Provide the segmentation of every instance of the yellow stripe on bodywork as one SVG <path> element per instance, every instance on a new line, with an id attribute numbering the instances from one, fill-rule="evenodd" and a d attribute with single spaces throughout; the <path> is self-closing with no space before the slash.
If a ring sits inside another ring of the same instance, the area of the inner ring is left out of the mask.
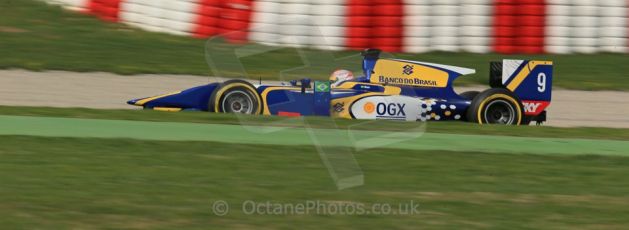
<path id="1" fill-rule="evenodd" d="M 175 92 L 167 94 L 160 95 L 143 99 L 136 102 L 135 104 L 139 106 L 142 106 L 147 103 L 154 100 L 165 97 L 181 93 L 181 91 L 177 91 L 179 92 Z"/>
<path id="2" fill-rule="evenodd" d="M 268 107 L 267 98 L 268 93 L 272 92 L 270 91 L 281 90 L 301 90 L 301 88 L 297 87 L 290 87 L 280 86 L 278 87 L 267 87 L 261 94 L 261 98 L 262 96 L 264 110 L 263 111 L 263 115 L 271 115 Z"/>
<path id="3" fill-rule="evenodd" d="M 152 109 L 157 111 L 174 112 L 178 112 L 182 110 L 181 108 L 175 108 L 159 107 L 155 107 Z"/>
<path id="4" fill-rule="evenodd" d="M 384 94 L 389 95 L 400 95 L 401 93 L 401 89 L 400 87 L 390 86 L 385 86 Z"/>
<path id="5" fill-rule="evenodd" d="M 527 65 L 527 66 L 522 69 L 509 84 L 506 88 L 513 92 L 514 92 L 526 78 L 530 73 L 532 71 L 538 66 L 541 65 L 553 65 L 553 62 L 549 61 L 530 61 Z"/>
<path id="6" fill-rule="evenodd" d="M 433 67 L 416 63 L 395 60 L 383 59 L 379 59 L 373 69 L 374 72 L 370 79 L 370 83 L 381 84 L 388 84 L 423 87 L 442 88 L 447 87 L 449 80 L 449 73 L 443 70 Z M 404 71 L 408 69 L 409 71 Z"/>

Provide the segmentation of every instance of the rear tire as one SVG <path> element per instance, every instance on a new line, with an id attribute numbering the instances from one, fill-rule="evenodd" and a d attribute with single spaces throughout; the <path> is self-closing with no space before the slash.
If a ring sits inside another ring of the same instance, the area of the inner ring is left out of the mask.
<path id="1" fill-rule="evenodd" d="M 262 113 L 262 100 L 255 87 L 251 84 L 242 80 L 230 80 L 221 84 L 212 94 L 209 101 L 209 110 L 218 113 L 232 113 L 256 115 Z"/>
<path id="2" fill-rule="evenodd" d="M 473 100 L 467 112 L 467 118 L 469 121 L 481 124 L 519 125 L 525 122 L 523 107 L 519 99 L 511 91 L 501 88 L 491 88 L 477 95 Z"/>

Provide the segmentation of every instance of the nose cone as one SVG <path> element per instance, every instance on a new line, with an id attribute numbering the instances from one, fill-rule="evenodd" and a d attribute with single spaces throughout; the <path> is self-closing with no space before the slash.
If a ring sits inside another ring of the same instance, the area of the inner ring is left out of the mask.
<path id="1" fill-rule="evenodd" d="M 127 104 L 132 105 L 138 105 L 137 102 L 142 99 L 133 99 L 128 101 L 127 100 Z"/>

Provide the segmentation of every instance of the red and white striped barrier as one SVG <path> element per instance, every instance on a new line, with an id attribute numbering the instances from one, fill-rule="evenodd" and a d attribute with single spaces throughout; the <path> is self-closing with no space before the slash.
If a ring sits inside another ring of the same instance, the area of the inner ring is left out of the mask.
<path id="1" fill-rule="evenodd" d="M 390 52 L 401 52 L 418 53 L 434 51 L 485 53 L 495 52 L 508 54 L 513 53 L 533 54 L 538 53 L 589 53 L 604 52 L 629 53 L 629 0 L 399 0 L 46 0 L 52 3 L 61 4 L 71 9 L 93 14 L 107 21 L 120 22 L 150 31 L 203 38 L 219 35 L 232 43 L 255 42 L 273 46 L 308 47 L 330 50 L 377 48 Z"/>
<path id="2" fill-rule="evenodd" d="M 461 20 L 459 27 L 460 29 L 461 49 L 466 52 L 479 53 L 487 53 L 492 51 L 492 21 L 493 9 L 492 0 L 466 0 L 462 1 L 463 6 L 460 8 Z"/>
<path id="3" fill-rule="evenodd" d="M 83 11 L 87 11 L 88 3 L 91 0 L 47 0 L 49 3 L 61 5 L 71 10 L 80 11 L 85 12 Z"/>
<path id="4" fill-rule="evenodd" d="M 220 33 L 220 29 L 219 25 L 221 9 L 221 2 L 216 0 L 199 0 L 199 5 L 196 12 L 195 26 L 192 32 L 193 36 L 199 38 L 203 38 L 212 36 L 216 35 Z"/>
<path id="5" fill-rule="evenodd" d="M 414 53 L 421 53 L 430 51 L 430 29 L 429 12 L 430 6 L 425 0 L 404 0 L 405 8 L 405 14 L 402 21 L 404 25 L 403 30 L 403 51 Z"/>
<path id="6" fill-rule="evenodd" d="M 598 11 L 606 13 L 600 14 L 597 34 L 598 36 L 598 51 L 609 52 L 618 52 L 620 53 L 628 51 L 622 47 L 627 46 L 629 34 L 629 1 L 623 0 L 607 0 L 603 1 L 600 1 Z"/>

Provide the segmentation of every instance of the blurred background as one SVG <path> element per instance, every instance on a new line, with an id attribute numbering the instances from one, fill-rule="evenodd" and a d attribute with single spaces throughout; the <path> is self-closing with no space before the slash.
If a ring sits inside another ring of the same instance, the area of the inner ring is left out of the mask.
<path id="1" fill-rule="evenodd" d="M 557 54 L 606 52 L 623 53 L 629 52 L 628 8 L 625 0 L 381 0 L 161 0 L 45 0 L 76 10 L 92 14 L 108 21 L 120 22 L 150 31 L 202 38 L 228 33 L 225 37 L 229 42 L 258 42 L 263 44 L 336 50 L 378 48 L 388 52 L 420 53 L 434 51 L 485 53 L 495 52 L 505 54 L 521 53 L 528 54 L 551 53 Z"/>
<path id="2" fill-rule="evenodd" d="M 623 0 L 0 0 L 0 229 L 296 229 L 491 229 L 629 229 L 629 179 L 629 79 L 629 1 Z M 549 122 L 544 126 L 509 127 L 443 122 L 428 123 L 418 138 L 396 145 L 400 131 L 408 131 L 409 123 L 377 121 L 338 120 L 318 117 L 287 119 L 254 115 L 245 119 L 234 115 L 190 112 L 172 113 L 138 110 L 124 103 L 130 99 L 176 91 L 230 78 L 246 78 L 271 82 L 301 78 L 326 79 L 335 69 L 361 70 L 359 50 L 378 47 L 391 57 L 453 65 L 477 69 L 477 74 L 456 79 L 457 90 L 480 90 L 487 88 L 489 62 L 504 59 L 540 59 L 554 61 L 553 102 L 549 109 Z M 363 172 L 365 185 L 339 191 L 321 159 L 321 146 L 311 141 L 312 130 L 330 132 L 382 134 L 396 143 L 393 147 L 372 149 L 348 148 Z M 394 209 L 410 201 L 420 203 L 420 215 L 251 215 L 242 212 L 239 205 L 248 200 L 295 204 L 318 200 L 326 204 L 392 204 Z M 216 201 L 226 201 L 232 210 L 226 216 L 218 216 L 211 208 Z M 242 54 L 238 63 L 228 60 L 212 67 L 208 57 L 216 59 L 235 52 Z M 261 134 L 250 130 L 278 130 Z"/>
<path id="3" fill-rule="evenodd" d="M 24 1 L 0 0 L 2 34 L 0 47 L 6 55 L 0 57 L 0 68 L 18 68 L 37 71 L 48 70 L 64 70 L 77 72 L 92 72 L 101 71 L 127 75 L 140 74 L 183 74 L 201 76 L 244 77 L 255 79 L 284 80 L 302 78 L 325 79 L 336 69 L 360 70 L 360 58 L 357 51 L 367 48 L 378 48 L 398 58 L 447 64 L 477 69 L 477 75 L 456 80 L 456 85 L 487 84 L 489 62 L 506 58 L 554 60 L 555 64 L 555 86 L 581 90 L 629 90 L 629 81 L 624 80 L 629 69 L 629 48 L 628 3 L 624 0 L 591 1 L 587 0 L 368 0 L 158 0 L 28 0 Z M 239 59 L 248 71 L 245 76 L 225 65 L 220 72 L 208 65 L 206 55 L 213 48 L 232 50 L 247 46 L 262 51 Z M 289 73 L 285 71 L 305 65 L 300 52 L 308 52 L 323 61 L 312 61 L 310 69 Z"/>

